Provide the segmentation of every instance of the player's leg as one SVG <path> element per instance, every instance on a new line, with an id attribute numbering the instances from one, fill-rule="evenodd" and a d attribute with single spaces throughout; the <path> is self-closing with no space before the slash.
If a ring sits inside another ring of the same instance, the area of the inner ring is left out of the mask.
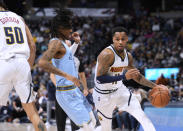
<path id="1" fill-rule="evenodd" d="M 52 101 L 47 100 L 47 119 L 46 124 L 50 125 L 48 124 L 50 124 L 51 115 L 51 111 Z"/>
<path id="2" fill-rule="evenodd" d="M 12 89 L 13 86 L 11 84 L 1 83 L 0 81 L 0 90 L 1 88 L 0 95 L 0 105 L 6 105 L 7 103 L 9 94 Z"/>
<path id="3" fill-rule="evenodd" d="M 71 120 L 78 126 L 82 128 L 83 128 L 84 131 L 92 131 L 94 130 L 94 126 L 91 124 L 91 118 L 89 112 L 89 111 L 84 104 L 83 94 L 81 93 L 79 89 L 74 87 L 69 87 L 72 88 L 72 89 L 68 91 L 56 91 L 56 98 L 59 104 Z M 91 109 L 90 110 L 91 112 Z"/>
<path id="4" fill-rule="evenodd" d="M 40 118 L 38 114 L 37 110 L 35 106 L 35 103 L 33 102 L 29 103 L 22 103 L 22 105 L 26 113 L 33 125 L 36 131 L 46 131 L 46 128 L 43 122 Z"/>
<path id="5" fill-rule="evenodd" d="M 112 131 L 112 115 L 114 108 L 114 106 L 113 106 L 107 105 L 109 106 L 103 106 L 103 108 L 97 108 L 98 112 L 98 116 L 101 126 L 102 130 L 100 131 Z"/>
<path id="6" fill-rule="evenodd" d="M 13 83 L 11 82 L 12 80 L 15 76 L 13 76 L 14 74 L 15 69 L 13 65 L 12 67 L 11 61 L 1 60 L 0 61 L 1 65 L 0 72 L 0 91 L 1 89 L 0 94 L 0 105 L 6 105 L 7 103 L 9 94 L 13 87 Z"/>
<path id="7" fill-rule="evenodd" d="M 60 106 L 57 101 L 56 99 L 55 102 L 55 115 L 56 119 L 57 129 L 59 131 L 65 131 L 65 128 L 67 115 Z"/>
<path id="8" fill-rule="evenodd" d="M 71 120 L 70 119 L 71 126 L 71 130 L 74 131 L 79 130 L 79 127 Z"/>
<path id="9" fill-rule="evenodd" d="M 126 109 L 125 107 L 125 111 L 126 111 L 136 118 L 142 126 L 144 130 L 145 131 L 156 131 L 152 123 L 148 117 L 146 115 L 142 109 L 139 102 L 136 97 L 132 95 L 132 97 L 129 105 Z"/>
<path id="10" fill-rule="evenodd" d="M 39 116 L 34 102 L 35 98 L 31 84 L 31 78 L 30 67 L 26 59 L 16 59 L 15 62 L 17 66 L 17 71 L 16 76 L 13 81 L 13 84 L 16 91 L 19 96 L 22 103 L 22 105 L 30 120 L 33 124 L 34 127 L 36 131 L 46 131 L 46 128 L 43 122 L 42 121 Z"/>
<path id="11" fill-rule="evenodd" d="M 111 100 L 108 96 L 110 95 L 106 94 L 100 94 L 94 91 L 93 93 L 93 97 L 95 105 L 96 108 L 98 113 L 97 112 L 98 116 L 101 126 L 102 130 L 100 131 L 111 131 L 112 129 L 112 114 L 116 104 L 114 100 L 111 97 Z"/>

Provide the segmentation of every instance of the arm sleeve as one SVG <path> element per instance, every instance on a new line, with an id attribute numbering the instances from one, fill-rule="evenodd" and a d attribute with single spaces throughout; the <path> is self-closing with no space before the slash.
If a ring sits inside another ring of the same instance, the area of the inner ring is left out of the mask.
<path id="1" fill-rule="evenodd" d="M 107 75 L 99 76 L 96 78 L 98 83 L 100 84 L 111 83 L 116 81 L 125 80 L 126 80 L 125 74 L 121 74 L 123 75 L 115 76 L 111 76 Z"/>
<path id="2" fill-rule="evenodd" d="M 73 43 L 73 44 L 70 48 L 72 52 L 73 56 L 74 55 L 77 49 L 79 44 Z"/>
<path id="3" fill-rule="evenodd" d="M 84 72 L 84 64 L 81 62 L 79 66 L 79 71 L 77 72 Z"/>

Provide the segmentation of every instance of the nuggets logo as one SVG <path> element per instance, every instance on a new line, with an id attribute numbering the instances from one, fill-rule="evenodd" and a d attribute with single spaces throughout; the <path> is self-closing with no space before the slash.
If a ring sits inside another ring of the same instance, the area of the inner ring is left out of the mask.
<path id="1" fill-rule="evenodd" d="M 124 67 L 111 67 L 110 71 L 113 72 L 122 72 L 122 71 Z"/>

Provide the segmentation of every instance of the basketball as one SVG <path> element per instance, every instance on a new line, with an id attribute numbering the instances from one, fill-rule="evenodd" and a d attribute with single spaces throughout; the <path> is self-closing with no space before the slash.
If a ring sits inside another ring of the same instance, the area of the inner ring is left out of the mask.
<path id="1" fill-rule="evenodd" d="M 167 105 L 168 105 L 168 104 L 170 100 L 170 96 L 169 91 L 167 87 L 163 85 L 159 85 L 155 87 L 150 91 L 149 95 L 149 99 L 152 105 L 159 108 L 164 107 Z"/>

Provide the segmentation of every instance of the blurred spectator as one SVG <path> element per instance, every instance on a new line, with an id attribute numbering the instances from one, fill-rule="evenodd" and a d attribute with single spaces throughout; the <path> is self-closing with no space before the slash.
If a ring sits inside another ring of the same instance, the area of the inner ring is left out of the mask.
<path id="1" fill-rule="evenodd" d="M 156 84 L 160 85 L 158 84 L 167 85 L 168 85 L 168 79 L 165 78 L 163 74 L 161 74 L 161 76 L 156 80 Z"/>
<path id="2" fill-rule="evenodd" d="M 23 108 L 21 104 L 20 98 L 18 97 L 17 97 L 13 100 L 13 104 L 11 105 L 13 105 L 12 116 L 12 120 L 15 122 L 25 123 L 30 122 L 28 118 L 27 117 L 26 113 Z"/>
<path id="3" fill-rule="evenodd" d="M 9 103 L 9 101 L 6 106 L 2 106 L 0 110 L 0 122 L 11 122 L 12 120 L 12 112 L 13 108 L 12 107 Z"/>

